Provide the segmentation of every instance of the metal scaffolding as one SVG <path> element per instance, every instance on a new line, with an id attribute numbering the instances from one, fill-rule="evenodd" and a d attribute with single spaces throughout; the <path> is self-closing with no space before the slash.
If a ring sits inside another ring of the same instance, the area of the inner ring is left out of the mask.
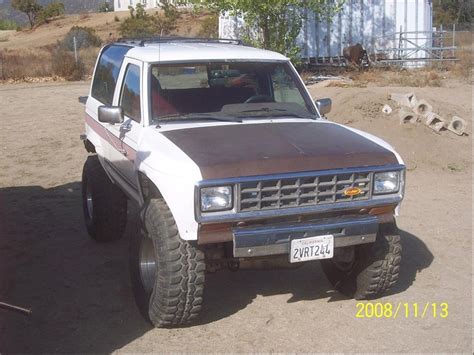
<path id="1" fill-rule="evenodd" d="M 395 33 L 398 43 L 396 47 L 377 50 L 370 57 L 372 64 L 377 65 L 416 66 L 421 66 L 431 62 L 446 62 L 458 60 L 456 56 L 456 25 L 453 25 L 451 30 L 445 30 L 441 24 L 439 30 L 429 31 L 402 31 Z"/>
<path id="2" fill-rule="evenodd" d="M 401 27 L 399 32 L 393 33 L 385 37 L 377 37 L 374 42 L 379 43 L 387 43 L 392 44 L 387 46 L 374 46 L 362 60 L 361 67 L 375 66 L 422 67 L 429 63 L 436 62 L 440 63 L 457 61 L 456 52 L 458 48 L 456 46 L 456 25 L 453 25 L 448 31 L 442 26 L 438 29 L 431 31 L 402 31 Z M 342 56 L 305 58 L 307 65 L 311 67 L 344 67 L 349 66 L 348 61 Z"/>

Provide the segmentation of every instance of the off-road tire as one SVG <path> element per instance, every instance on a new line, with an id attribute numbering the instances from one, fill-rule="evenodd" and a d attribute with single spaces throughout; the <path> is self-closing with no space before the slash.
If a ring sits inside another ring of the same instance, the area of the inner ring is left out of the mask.
<path id="1" fill-rule="evenodd" d="M 132 238 L 130 248 L 130 268 L 133 288 L 136 302 L 143 316 L 152 322 L 155 327 L 170 327 L 188 324 L 198 317 L 202 305 L 205 280 L 205 264 L 204 253 L 193 243 L 181 239 L 175 221 L 169 208 L 163 198 L 152 199 L 146 204 L 142 212 L 143 230 Z M 142 238 L 151 238 L 156 266 L 152 290 L 147 288 L 141 278 L 140 263 L 140 243 L 147 242 Z"/>
<path id="2" fill-rule="evenodd" d="M 332 259 L 322 261 L 322 268 L 328 279 L 335 289 L 348 296 L 359 300 L 376 298 L 390 289 L 398 281 L 400 266 L 402 249 L 398 229 L 395 224 L 382 224 L 379 228 L 375 243 L 360 245 L 355 247 L 355 258 L 350 268 L 342 270 Z"/>
<path id="3" fill-rule="evenodd" d="M 88 156 L 83 168 L 82 179 L 82 193 L 83 213 L 88 233 L 94 239 L 99 242 L 108 242 L 120 239 L 123 235 L 125 230 L 127 218 L 127 199 L 123 192 L 114 184 L 110 180 L 96 155 Z"/>

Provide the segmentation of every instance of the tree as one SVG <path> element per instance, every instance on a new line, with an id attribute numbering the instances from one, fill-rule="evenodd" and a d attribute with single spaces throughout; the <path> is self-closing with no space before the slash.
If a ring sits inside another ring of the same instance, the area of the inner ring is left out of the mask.
<path id="1" fill-rule="evenodd" d="M 294 60 L 298 60 L 300 51 L 296 42 L 298 36 L 302 28 L 305 17 L 306 10 L 310 10 L 321 16 L 330 17 L 340 10 L 345 0 L 257 0 L 190 0 L 196 6 L 204 6 L 214 11 L 221 13 L 228 12 L 232 15 L 237 15 L 242 17 L 246 25 L 244 37 L 255 45 L 268 49 L 280 52 Z"/>
<path id="2" fill-rule="evenodd" d="M 138 3 L 135 8 L 129 6 L 130 13 L 130 17 L 124 20 L 120 26 L 119 29 L 121 36 L 132 38 L 144 38 L 159 35 L 168 35 L 177 28 L 177 22 L 180 17 L 180 13 L 174 5 L 165 0 L 163 0 L 161 7 L 163 11 L 163 14 L 156 13 L 155 15 L 148 14 L 142 4 Z"/>
<path id="3" fill-rule="evenodd" d="M 470 0 L 437 0 L 433 2 L 434 16 L 434 21 L 435 25 L 439 26 L 441 24 L 470 24 L 474 16 L 474 7 L 472 5 Z"/>
<path id="4" fill-rule="evenodd" d="M 27 15 L 30 25 L 32 29 L 34 25 L 39 14 L 42 9 L 42 6 L 37 3 L 36 0 L 12 0 L 11 3 L 12 8 L 19 11 L 24 13 Z"/>
<path id="5" fill-rule="evenodd" d="M 201 23 L 201 27 L 198 33 L 198 37 L 211 38 L 217 38 L 219 34 L 219 14 L 215 13 L 212 13 L 204 19 L 203 19 Z"/>
<path id="6" fill-rule="evenodd" d="M 36 24 L 50 23 L 49 22 L 50 20 L 56 17 L 63 15 L 65 12 L 65 7 L 63 3 L 61 2 L 53 1 L 41 9 L 38 14 Z"/>
<path id="7" fill-rule="evenodd" d="M 130 17 L 124 20 L 121 24 L 119 28 L 120 33 L 122 37 L 137 38 L 141 38 L 150 37 L 156 34 L 157 29 L 153 20 L 153 16 L 150 16 L 145 10 L 142 4 L 138 3 L 135 8 L 129 5 Z"/>
<path id="8" fill-rule="evenodd" d="M 163 15 L 156 13 L 154 19 L 156 24 L 158 28 L 158 33 L 161 35 L 168 35 L 177 28 L 177 23 L 181 16 L 181 15 L 177 8 L 171 3 L 167 0 L 162 0 L 160 6 L 163 11 Z"/>

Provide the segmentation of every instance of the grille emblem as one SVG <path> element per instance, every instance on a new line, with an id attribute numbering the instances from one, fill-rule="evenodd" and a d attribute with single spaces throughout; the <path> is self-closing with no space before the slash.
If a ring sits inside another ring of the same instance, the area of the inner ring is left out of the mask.
<path id="1" fill-rule="evenodd" d="M 344 195 L 347 196 L 356 196 L 362 193 L 362 190 L 360 188 L 356 187 L 349 187 L 351 188 L 347 188 L 344 192 Z"/>

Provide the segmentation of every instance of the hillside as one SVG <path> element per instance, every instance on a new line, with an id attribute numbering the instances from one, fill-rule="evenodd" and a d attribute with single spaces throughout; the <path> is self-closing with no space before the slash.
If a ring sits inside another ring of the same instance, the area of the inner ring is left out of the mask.
<path id="1" fill-rule="evenodd" d="M 94 28 L 99 36 L 105 41 L 111 37 L 116 38 L 120 37 L 118 31 L 121 21 L 129 16 L 129 12 L 119 12 L 115 13 L 90 13 L 77 15 L 67 15 L 60 19 L 55 20 L 32 30 L 24 30 L 19 32 L 13 31 L 0 31 L 0 49 L 8 49 L 37 48 L 51 45 L 62 39 L 73 26 L 84 26 Z M 205 15 L 193 19 L 189 14 L 183 14 L 178 24 L 178 29 L 172 34 L 186 36 L 196 36 L 201 27 L 201 22 Z M 116 17 L 121 20 L 116 22 Z"/>
<path id="2" fill-rule="evenodd" d="M 66 12 L 68 14 L 78 14 L 84 12 L 93 12 L 97 10 L 99 6 L 105 2 L 105 0 L 60 0 L 64 3 Z M 22 24 L 26 24 L 27 20 L 26 16 L 20 12 L 16 11 L 10 6 L 11 0 L 0 0 L 0 19 L 12 19 Z M 42 6 L 51 2 L 51 0 L 37 0 Z"/>

